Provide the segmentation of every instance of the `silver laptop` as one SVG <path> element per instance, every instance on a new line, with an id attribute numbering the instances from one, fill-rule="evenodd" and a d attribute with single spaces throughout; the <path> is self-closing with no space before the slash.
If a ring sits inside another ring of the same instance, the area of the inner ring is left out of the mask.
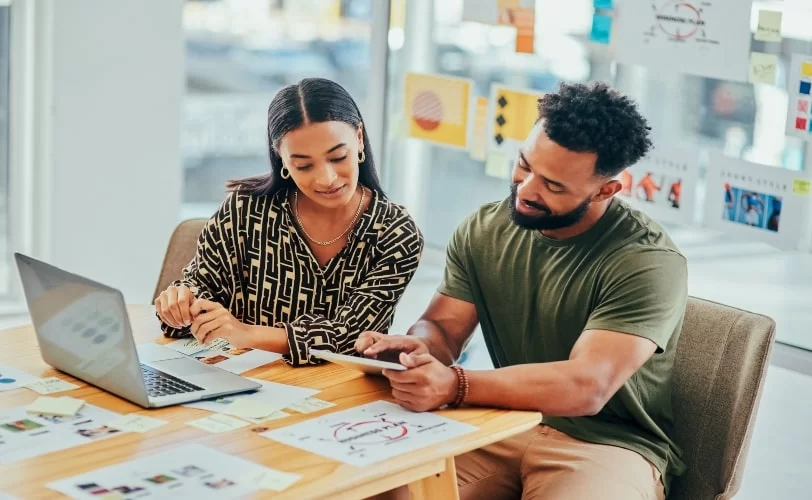
<path id="1" fill-rule="evenodd" d="M 15 258 L 43 360 L 55 368 L 146 408 L 169 406 L 259 389 L 260 384 L 211 365 L 206 365 L 168 348 L 155 344 L 135 345 L 123 296 L 120 291 L 15 252 Z M 155 319 L 155 336 L 160 335 L 159 320 Z"/>

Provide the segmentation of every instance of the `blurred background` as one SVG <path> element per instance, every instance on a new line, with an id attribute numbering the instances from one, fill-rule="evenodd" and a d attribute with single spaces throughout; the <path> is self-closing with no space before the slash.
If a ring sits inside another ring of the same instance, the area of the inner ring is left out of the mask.
<path id="1" fill-rule="evenodd" d="M 329 77 L 344 85 L 360 104 L 388 195 L 408 208 L 425 234 L 427 246 L 424 260 L 398 311 L 395 330 L 404 330 L 429 300 L 441 276 L 445 243 L 458 223 L 481 204 L 507 196 L 508 181 L 486 175 L 484 164 L 459 151 L 405 138 L 403 81 L 406 72 L 436 73 L 472 79 L 474 96 L 488 96 L 492 83 L 551 92 L 560 81 L 606 81 L 635 99 L 651 122 L 657 143 L 686 145 L 699 151 L 702 159 L 697 204 L 703 203 L 708 151 L 719 148 L 725 155 L 809 176 L 812 150 L 807 142 L 784 134 L 788 101 L 787 68 L 792 53 L 812 54 L 812 3 L 808 0 L 753 1 L 753 32 L 759 9 L 783 11 L 781 43 L 751 42 L 750 51 L 773 53 L 780 59 L 776 85 L 740 83 L 673 73 L 663 74 L 613 61 L 611 46 L 590 43 L 593 0 L 537 0 L 534 54 L 515 53 L 515 28 L 462 22 L 462 0 L 0 0 L 0 314 L 12 321 L 26 319 L 11 252 L 27 252 L 121 289 L 129 302 L 149 303 L 171 230 L 183 219 L 210 216 L 224 197 L 226 180 L 265 172 L 269 168 L 265 129 L 267 106 L 277 89 L 309 76 Z M 812 260 L 807 233 L 799 251 L 780 251 L 768 245 L 704 229 L 699 212 L 693 225 L 667 227 L 690 261 L 690 294 L 769 315 L 778 322 L 776 360 L 782 367 L 770 372 L 764 412 L 754 446 L 763 446 L 748 470 L 781 468 L 782 474 L 748 475 L 741 498 L 759 498 L 759 484 L 774 498 L 807 498 L 811 483 L 802 465 L 812 463 L 812 451 L 797 445 L 811 436 L 798 405 L 812 395 L 807 373 L 812 372 Z M 486 367 L 491 363 L 478 335 L 465 354 L 469 366 Z M 812 231 L 812 214 L 806 214 L 805 232 Z"/>

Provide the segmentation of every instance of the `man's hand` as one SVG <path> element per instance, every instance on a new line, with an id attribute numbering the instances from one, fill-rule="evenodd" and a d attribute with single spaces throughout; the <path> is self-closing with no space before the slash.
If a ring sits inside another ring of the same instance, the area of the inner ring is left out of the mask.
<path id="1" fill-rule="evenodd" d="M 397 356 L 401 353 L 412 354 L 429 354 L 429 348 L 422 339 L 416 337 L 404 335 L 388 335 L 370 331 L 366 331 L 360 335 L 355 344 L 356 351 L 369 358 L 375 359 L 379 358 L 379 355 L 390 354 Z"/>
<path id="2" fill-rule="evenodd" d="M 251 328 L 238 320 L 223 306 L 219 303 L 203 299 L 196 299 L 190 309 L 193 319 L 190 330 L 196 339 L 202 344 L 206 345 L 218 337 L 228 341 L 233 348 L 253 348 L 254 344 Z"/>
<path id="3" fill-rule="evenodd" d="M 433 410 L 453 402 L 456 397 L 458 385 L 457 375 L 452 368 L 446 366 L 428 353 L 416 354 L 400 353 L 400 363 L 408 368 L 406 371 L 384 370 L 383 374 L 389 379 L 392 387 L 392 394 L 398 404 L 409 410 L 420 412 Z"/>

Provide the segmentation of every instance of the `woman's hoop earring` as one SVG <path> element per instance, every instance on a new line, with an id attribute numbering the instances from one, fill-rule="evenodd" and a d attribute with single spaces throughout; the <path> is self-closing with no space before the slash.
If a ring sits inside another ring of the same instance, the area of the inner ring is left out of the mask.
<path id="1" fill-rule="evenodd" d="M 280 175 L 282 179 L 289 179 L 290 177 L 290 173 L 289 169 L 285 166 L 283 166 L 281 170 L 281 171 Z"/>
<path id="2" fill-rule="evenodd" d="M 359 153 L 359 163 L 364 163 L 366 158 L 365 156 L 365 152 L 362 150 L 360 150 Z"/>

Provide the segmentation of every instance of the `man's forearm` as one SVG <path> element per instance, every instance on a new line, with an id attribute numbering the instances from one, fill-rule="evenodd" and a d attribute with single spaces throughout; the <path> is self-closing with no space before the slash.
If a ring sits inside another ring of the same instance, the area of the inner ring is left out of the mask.
<path id="1" fill-rule="evenodd" d="M 447 365 L 453 364 L 460 355 L 461 347 L 453 346 L 445 333 L 440 326 L 431 321 L 425 320 L 419 320 L 407 331 L 407 335 L 410 335 L 421 338 L 427 345 L 431 354 L 438 360 Z"/>
<path id="2" fill-rule="evenodd" d="M 601 409 L 610 395 L 604 394 L 603 384 L 575 361 L 516 365 L 495 370 L 481 371 L 466 371 L 469 381 L 469 393 L 466 404 L 497 407 L 507 409 L 539 411 L 547 416 L 581 416 L 595 414 Z"/>

